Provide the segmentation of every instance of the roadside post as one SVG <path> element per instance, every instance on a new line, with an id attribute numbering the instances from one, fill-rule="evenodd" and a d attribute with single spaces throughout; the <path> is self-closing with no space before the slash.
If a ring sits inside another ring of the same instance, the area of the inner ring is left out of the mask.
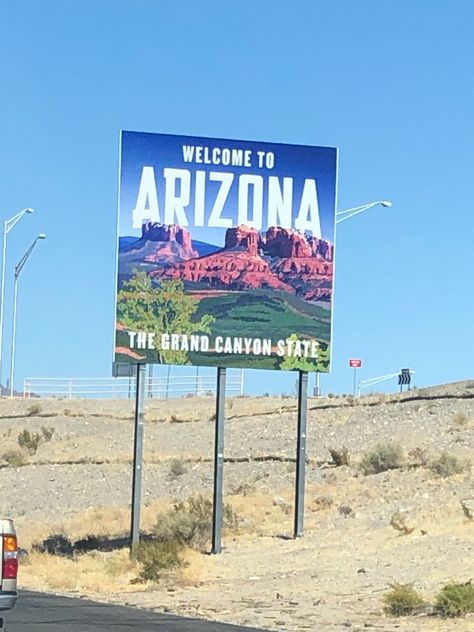
<path id="1" fill-rule="evenodd" d="M 357 369 L 362 367 L 362 360 L 360 359 L 349 359 L 349 367 L 354 369 L 353 374 L 353 394 L 355 398 L 357 395 L 357 386 L 356 388 L 357 378 L 356 380 Z"/>
<path id="2" fill-rule="evenodd" d="M 222 547 L 221 540 L 223 516 L 223 481 L 224 459 L 224 432 L 225 410 L 226 368 L 217 368 L 217 383 L 216 402 L 215 425 L 214 460 L 213 512 L 212 537 L 212 554 L 217 554 L 221 553 Z"/>
<path id="3" fill-rule="evenodd" d="M 411 373 L 410 369 L 402 369 L 401 372 L 398 377 L 398 383 L 400 387 L 400 394 L 403 390 L 403 385 L 407 385 L 407 390 L 410 390 L 411 378 Z"/>
<path id="4" fill-rule="evenodd" d="M 297 435 L 296 466 L 295 495 L 294 528 L 294 538 L 302 537 L 304 528 L 304 508 L 305 486 L 306 464 L 307 415 L 308 372 L 304 371 L 299 371 L 298 386 L 298 402 Z"/>
<path id="5" fill-rule="evenodd" d="M 135 416 L 134 437 L 133 473 L 132 490 L 131 533 L 130 540 L 130 548 L 131 554 L 135 554 L 139 545 L 140 531 L 140 511 L 143 463 L 143 445 L 144 423 L 144 411 L 146 368 L 146 364 L 137 364 L 136 381 Z"/>

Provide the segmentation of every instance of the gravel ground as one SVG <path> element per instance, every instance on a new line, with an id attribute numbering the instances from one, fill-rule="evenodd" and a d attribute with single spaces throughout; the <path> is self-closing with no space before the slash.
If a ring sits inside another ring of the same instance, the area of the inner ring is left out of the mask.
<path id="1" fill-rule="evenodd" d="M 466 581 L 474 576 L 474 523 L 462 512 L 461 499 L 474 499 L 472 466 L 466 464 L 463 472 L 447 478 L 436 477 L 430 469 L 419 465 L 447 451 L 465 463 L 472 457 L 474 444 L 474 381 L 415 391 L 390 398 L 375 395 L 354 403 L 349 399 L 309 399 L 308 452 L 305 538 L 295 541 L 286 539 L 292 532 L 291 508 L 296 432 L 296 401 L 291 398 L 231 398 L 226 405 L 224 493 L 246 514 L 244 534 L 226 539 L 223 556 L 208 559 L 198 586 L 175 586 L 173 590 L 126 593 L 130 604 L 278 630 L 315 630 L 325 632 L 344 629 L 474 631 L 474 620 L 443 621 L 426 616 L 395 620 L 383 616 L 380 597 L 392 581 L 412 582 L 429 597 L 451 579 Z M 15 489 L 15 494 L 1 494 L 0 515 L 14 517 L 23 541 L 29 543 L 40 524 L 60 524 L 93 508 L 126 509 L 130 503 L 133 438 L 133 401 L 0 400 L 0 475 L 4 489 Z M 162 500 L 212 493 L 213 422 L 214 400 L 202 397 L 146 402 L 143 501 L 145 507 Z M 364 477 L 358 465 L 364 453 L 379 444 L 398 442 L 405 452 L 405 468 Z M 54 428 L 51 440 L 41 442 L 35 455 L 19 454 L 18 435 L 25 430 L 42 435 Z M 329 448 L 347 448 L 351 465 L 336 468 L 332 463 Z M 395 512 L 401 512 L 411 532 L 406 537 L 389 524 Z M 182 474 L 173 474 L 173 462 L 183 460 Z M 92 594 L 96 598 L 120 601 L 123 596 Z M 15 455 L 24 462 L 20 468 L 13 465 Z"/>

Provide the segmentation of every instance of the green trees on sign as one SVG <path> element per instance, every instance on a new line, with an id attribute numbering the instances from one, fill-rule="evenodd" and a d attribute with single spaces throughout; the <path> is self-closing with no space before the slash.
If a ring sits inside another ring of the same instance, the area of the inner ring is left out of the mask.
<path id="1" fill-rule="evenodd" d="M 280 365 L 280 369 L 289 371 L 294 370 L 309 371 L 307 372 L 316 371 L 324 372 L 328 370 L 329 362 L 329 355 L 330 353 L 328 345 L 320 344 L 317 358 L 309 358 L 290 356 L 285 357 Z M 292 334 L 288 339 L 296 342 L 300 337 L 296 334 Z"/>
<path id="2" fill-rule="evenodd" d="M 147 273 L 142 271 L 135 271 L 134 275 L 124 283 L 117 296 L 117 319 L 127 330 L 140 332 L 155 333 L 158 347 L 160 338 L 163 333 L 186 334 L 209 334 L 211 326 L 215 319 L 210 315 L 206 314 L 196 321 L 191 320 L 198 308 L 198 301 L 185 292 L 183 282 L 177 279 L 163 280 L 158 285 L 154 285 Z M 189 364 L 187 351 L 168 350 L 156 348 L 158 363 L 175 364 Z"/>

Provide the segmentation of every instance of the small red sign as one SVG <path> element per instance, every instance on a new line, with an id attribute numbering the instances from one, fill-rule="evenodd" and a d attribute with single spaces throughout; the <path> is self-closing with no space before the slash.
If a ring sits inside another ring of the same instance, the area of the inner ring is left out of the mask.
<path id="1" fill-rule="evenodd" d="M 349 359 L 349 367 L 354 368 L 361 368 L 362 366 L 362 360 L 358 359 Z"/>

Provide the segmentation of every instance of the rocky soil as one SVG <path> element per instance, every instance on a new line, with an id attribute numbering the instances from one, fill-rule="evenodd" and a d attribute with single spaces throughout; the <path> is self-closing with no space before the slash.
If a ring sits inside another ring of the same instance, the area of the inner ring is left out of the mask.
<path id="1" fill-rule="evenodd" d="M 472 458 L 474 443 L 474 381 L 431 388 L 395 396 L 372 396 L 354 402 L 349 398 L 309 400 L 307 488 L 304 538 L 291 540 L 296 426 L 296 400 L 289 398 L 229 398 L 226 407 L 224 494 L 240 517 L 240 532 L 226 535 L 222 556 L 199 555 L 193 580 L 139 590 L 129 585 L 126 593 L 91 589 L 79 582 L 76 590 L 94 598 L 276 630 L 311 630 L 322 632 L 339 630 L 474 631 L 474 618 L 444 621 L 427 615 L 397 619 L 384 615 L 381 597 L 392 582 L 412 582 L 429 600 L 449 580 L 466 581 L 474 577 L 474 525 L 461 501 L 474 502 Z M 133 445 L 133 401 L 50 400 L 0 400 L 0 475 L 3 492 L 0 499 L 0 515 L 14 517 L 22 544 L 28 549 L 36 538 L 61 530 L 72 535 L 121 531 L 127 523 L 131 488 L 131 461 Z M 198 494 L 212 495 L 214 403 L 211 397 L 173 400 L 147 401 L 143 485 L 144 527 L 152 526 L 157 505 Z M 403 467 L 365 477 L 359 466 L 362 456 L 378 444 L 399 443 L 404 453 Z M 462 471 L 443 478 L 429 466 L 444 450 L 457 457 L 464 467 Z M 25 565 L 21 578 L 22 586 L 47 589 L 52 585 L 35 575 L 34 565 Z M 19 447 L 18 436 L 26 430 L 43 438 L 34 455 Z M 336 468 L 328 450 L 347 448 L 350 463 Z M 110 523 L 109 515 L 116 515 L 116 525 Z"/>

